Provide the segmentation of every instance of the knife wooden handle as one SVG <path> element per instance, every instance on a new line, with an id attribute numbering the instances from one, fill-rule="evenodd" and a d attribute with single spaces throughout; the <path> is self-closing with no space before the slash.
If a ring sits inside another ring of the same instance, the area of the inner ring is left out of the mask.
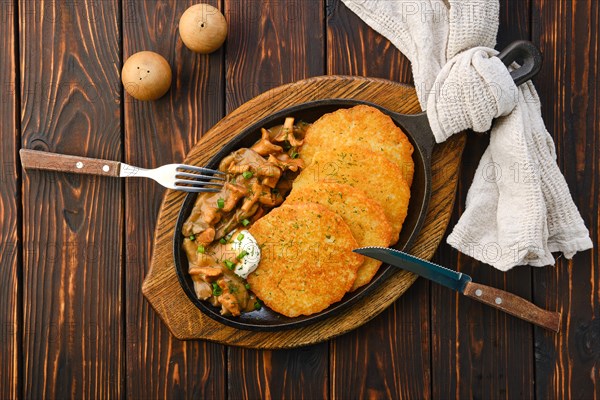
<path id="1" fill-rule="evenodd" d="M 530 302 L 520 297 L 502 290 L 495 288 L 472 282 L 468 282 L 465 287 L 463 294 L 471 298 L 501 310 L 514 316 L 550 330 L 557 332 L 560 330 L 561 314 L 557 312 L 553 312 L 542 309 Z"/>
<path id="2" fill-rule="evenodd" d="M 120 162 L 82 157 L 70 155 L 66 155 L 42 151 L 22 149 L 19 152 L 23 168 L 28 169 L 50 170 L 55 171 L 97 175 L 118 177 L 120 170 Z"/>

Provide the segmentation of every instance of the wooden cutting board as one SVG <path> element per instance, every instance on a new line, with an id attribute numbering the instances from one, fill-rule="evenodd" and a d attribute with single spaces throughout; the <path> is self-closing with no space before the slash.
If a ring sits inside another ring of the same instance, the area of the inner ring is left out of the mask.
<path id="1" fill-rule="evenodd" d="M 173 334 L 180 339 L 203 339 L 230 345 L 265 349 L 288 348 L 321 342 L 342 334 L 365 323 L 383 311 L 405 292 L 416 279 L 416 275 L 400 270 L 378 287 L 373 294 L 361 300 L 346 312 L 306 327 L 276 332 L 260 332 L 239 330 L 222 324 L 205 315 L 188 299 L 180 285 L 175 272 L 172 247 L 175 223 L 186 193 L 167 190 L 161 206 L 155 235 L 152 262 L 143 286 L 143 293 Z M 299 103 L 328 98 L 350 98 L 372 102 L 399 113 L 411 114 L 421 112 L 414 87 L 382 79 L 344 76 L 324 76 L 304 80 L 272 89 L 247 102 L 228 115 L 204 135 L 201 141 L 192 148 L 185 160 L 187 164 L 204 165 L 221 147 L 245 127 L 272 113 Z M 432 159 L 432 196 L 426 220 L 419 236 L 411 250 L 411 254 L 428 259 L 432 257 L 445 231 L 452 212 L 457 183 L 460 160 L 465 142 L 465 135 L 456 135 L 448 141 L 435 147 Z"/>

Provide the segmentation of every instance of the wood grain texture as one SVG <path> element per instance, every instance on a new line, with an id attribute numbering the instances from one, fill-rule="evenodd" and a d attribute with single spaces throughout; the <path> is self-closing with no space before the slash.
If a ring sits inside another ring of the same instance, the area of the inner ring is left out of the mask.
<path id="1" fill-rule="evenodd" d="M 18 120 L 18 92 L 17 71 L 18 67 L 15 18 L 17 9 L 15 4 L 4 4 L 3 10 L 4 14 L 0 22 L 0 81 L 3 85 L 0 112 L 0 283 L 0 341 L 0 399 L 18 399 L 21 394 L 21 361 L 22 311 L 21 296 L 22 292 L 21 271 L 21 262 L 22 252 L 20 232 L 21 185 L 20 178 L 20 168 L 18 164 L 17 151 L 20 145 L 20 136 Z"/>
<path id="2" fill-rule="evenodd" d="M 332 341 L 330 360 L 331 392 L 333 398 L 346 399 L 371 397 L 388 398 L 431 398 L 429 328 L 429 281 L 419 279 L 408 292 L 373 321 Z M 327 58 L 328 73 L 379 77 L 407 83 L 412 82 L 410 62 L 386 39 L 370 28 L 338 0 L 327 0 Z M 348 365 L 355 366 L 349 370 Z"/>
<path id="3" fill-rule="evenodd" d="M 327 46 L 327 70 L 329 74 L 341 74 L 384 78 L 408 84 L 413 83 L 411 65 L 407 58 L 388 40 L 366 25 L 357 15 L 352 12 L 339 0 L 326 0 L 327 4 L 326 12 Z"/>
<path id="4" fill-rule="evenodd" d="M 307 400 L 328 398 L 328 359 L 327 342 L 295 349 L 275 350 L 264 350 L 233 348 L 229 348 L 228 369 L 229 388 L 228 397 L 232 399 L 307 399 Z"/>
<path id="5" fill-rule="evenodd" d="M 598 253 L 599 203 L 600 184 L 598 179 L 600 152 L 599 138 L 600 126 L 600 83 L 599 79 L 600 43 L 598 26 L 600 22 L 600 4 L 594 0 L 573 1 L 569 0 L 560 2 L 533 0 L 533 39 L 544 55 L 545 62 L 536 82 L 542 103 L 542 113 L 548 129 L 556 143 L 558 164 L 566 179 L 573 197 L 590 232 L 595 249 L 578 254 L 570 261 L 561 256 L 555 266 L 534 271 L 534 299 L 539 306 L 563 311 L 563 324 L 560 335 L 552 335 L 540 329 L 535 329 L 536 397 L 542 399 L 585 398 L 600 398 L 600 262 Z"/>
<path id="6" fill-rule="evenodd" d="M 111 160 L 102 160 L 79 156 L 59 154 L 42 151 L 26 149 L 20 149 L 19 154 L 21 165 L 24 169 L 32 169 L 76 173 L 118 177 L 120 170 L 120 162 Z"/>
<path id="7" fill-rule="evenodd" d="M 470 260 L 444 244 L 435 252 L 434 261 L 471 274 L 477 281 L 510 291 L 565 315 L 562 333 L 554 335 L 432 284 L 407 276 L 395 277 L 381 300 L 390 307 L 360 308 L 355 316 L 365 321 L 382 312 L 359 329 L 329 342 L 292 351 L 235 350 L 202 341 L 179 342 L 164 325 L 170 326 L 179 337 L 201 338 L 207 328 L 212 340 L 257 347 L 295 347 L 351 329 L 357 321 L 337 320 L 338 332 L 323 334 L 331 325 L 318 326 L 320 333 L 297 331 L 278 339 L 203 324 L 191 303 L 171 302 L 174 276 L 166 274 L 150 286 L 158 271 L 173 270 L 169 260 L 154 265 L 144 289 L 159 313 L 153 312 L 139 290 L 150 263 L 154 227 L 167 221 L 155 218 L 163 191 L 157 184 L 139 179 L 123 184 L 113 179 L 42 172 L 21 172 L 17 155 L 22 140 L 23 147 L 133 162 L 148 166 L 182 160 L 202 134 L 230 110 L 257 94 L 291 80 L 326 73 L 380 76 L 407 83 L 411 81 L 410 66 L 389 42 L 369 29 L 337 0 L 214 0 L 230 22 L 230 34 L 223 50 L 211 56 L 194 55 L 183 48 L 177 33 L 178 14 L 196 0 L 49 1 L 7 0 L 0 3 L 0 81 L 3 93 L 0 111 L 0 243 L 0 398 L 269 398 L 384 397 L 408 398 L 600 398 L 600 262 L 597 249 L 542 269 L 518 268 L 506 274 Z M 514 40 L 531 38 L 541 48 L 546 62 L 535 82 L 543 103 L 542 114 L 557 144 L 558 162 L 597 246 L 598 237 L 600 97 L 598 75 L 600 2 L 593 0 L 501 0 L 498 49 Z M 121 47 L 125 56 L 142 49 L 160 52 L 169 60 L 177 77 L 168 96 L 155 103 L 141 103 L 120 94 Z M 457 209 L 450 224 L 457 222 L 479 159 L 488 142 L 488 136 L 469 134 L 461 175 Z M 445 178 L 457 176 L 455 160 L 462 147 L 461 138 L 438 148 L 437 190 L 448 198 Z M 275 101 L 275 106 L 247 110 L 253 120 L 304 97 L 298 86 L 282 94 L 273 89 L 264 100 Z M 226 139 L 234 129 L 195 148 L 190 156 L 200 162 Z M 345 97 L 357 95 L 364 83 L 352 80 L 340 89 Z M 168 193 L 163 209 L 176 212 L 182 200 Z M 421 254 L 432 254 L 438 241 L 420 240 Z M 311 94 L 314 99 L 333 87 L 315 83 Z M 431 217 L 447 213 L 448 201 L 433 206 Z M 189 318 L 178 318 L 167 311 L 179 306 Z M 396 86 L 385 84 L 374 96 L 383 96 Z M 436 237 L 446 227 L 439 223 L 430 234 Z M 429 373 L 426 354 L 432 356 Z M 321 17 L 320 28 L 312 26 Z M 419 302 L 430 304 L 431 312 Z"/>
<path id="8" fill-rule="evenodd" d="M 72 398 L 121 397 L 124 377 L 122 372 L 123 336 L 121 299 L 122 189 L 119 181 L 109 178 L 36 171 L 23 174 L 23 244 L 23 287 L 24 324 L 23 331 L 23 393 L 25 398 Z M 19 1 L 22 144 L 27 148 L 118 160 L 121 156 L 121 137 L 118 66 L 121 61 L 118 28 L 119 8 L 114 2 L 104 2 L 79 4 L 47 1 Z"/>
<path id="9" fill-rule="evenodd" d="M 142 102 L 125 95 L 125 162 L 150 168 L 173 162 L 181 162 L 184 156 L 205 131 L 223 116 L 223 50 L 207 55 L 194 54 L 184 46 L 179 36 L 177 27 L 180 16 L 195 1 L 123 1 L 123 37 L 124 59 L 137 51 L 152 50 L 164 56 L 171 66 L 173 74 L 170 92 L 156 102 Z M 225 398 L 225 350 L 223 346 L 202 342 L 181 342 L 172 336 L 144 299 L 141 292 L 142 281 L 150 262 L 153 235 L 157 222 L 156 218 L 164 189 L 152 181 L 132 179 L 126 182 L 126 233 L 126 346 L 127 396 L 131 398 Z M 220 6 L 214 0 L 211 5 Z"/>
<path id="10" fill-rule="evenodd" d="M 324 5 L 322 0 L 256 1 L 225 0 L 225 10 L 230 28 L 226 54 L 227 93 L 226 106 L 227 113 L 261 93 L 280 85 L 317 75 L 324 75 L 324 58 L 323 15 Z M 228 394 L 230 398 L 288 398 L 297 397 L 309 399 L 323 398 L 327 396 L 328 384 L 328 343 L 322 343 L 308 348 L 273 351 L 233 348 L 228 348 Z"/>
<path id="11" fill-rule="evenodd" d="M 344 333 L 365 323 L 380 313 L 402 295 L 415 280 L 415 276 L 405 271 L 400 271 L 389 278 L 378 288 L 378 295 L 357 302 L 350 311 L 303 328 L 278 332 L 257 332 L 237 330 L 223 325 L 206 316 L 187 299 L 177 279 L 173 263 L 172 244 L 176 219 L 184 198 L 181 192 L 167 191 L 162 204 L 158 221 L 151 267 L 143 286 L 143 293 L 176 337 L 189 339 L 198 338 L 244 347 L 261 348 L 288 348 L 321 342 Z M 416 113 L 419 109 L 414 88 L 386 80 L 370 78 L 333 76 L 312 78 L 273 89 L 253 99 L 231 113 L 212 128 L 187 156 L 186 162 L 202 166 L 225 143 L 238 134 L 240 130 L 272 113 L 298 103 L 332 97 L 351 98 L 373 102 L 396 112 Z M 459 162 L 464 143 L 464 136 L 458 135 L 436 148 L 433 155 L 433 170 L 445 172 L 434 174 L 432 184 L 432 199 L 421 234 L 415 243 L 412 250 L 416 256 L 427 258 L 433 254 L 445 230 L 453 203 Z"/>
<path id="12" fill-rule="evenodd" d="M 534 396 L 534 378 L 532 329 L 530 324 L 471 300 L 439 285 L 431 284 L 432 385 L 434 398 L 480 398 L 499 399 L 530 398 Z M 441 264 L 471 275 L 474 281 L 511 292 L 527 300 L 531 300 L 531 268 L 517 268 L 505 273 L 460 254 L 446 245 L 444 239 L 435 261 Z M 529 0 L 500 0 L 500 23 L 497 48 L 501 49 L 513 40 L 530 38 L 530 15 Z M 480 159 L 489 141 L 488 135 L 469 133 L 463 158 L 458 193 L 458 204 L 448 234 L 464 210 L 466 197 Z"/>
<path id="13" fill-rule="evenodd" d="M 248 100 L 268 90 L 293 81 L 324 74 L 323 0 L 268 0 L 264 1 L 248 0 L 224 0 L 225 15 L 228 20 L 229 30 L 226 46 L 226 108 L 228 112 L 236 108 Z"/>
<path id="14" fill-rule="evenodd" d="M 561 317 L 560 313 L 543 309 L 524 299 L 508 292 L 474 282 L 467 282 L 464 288 L 463 294 L 468 297 L 475 300 L 508 313 L 516 317 L 557 333 L 560 329 Z"/>

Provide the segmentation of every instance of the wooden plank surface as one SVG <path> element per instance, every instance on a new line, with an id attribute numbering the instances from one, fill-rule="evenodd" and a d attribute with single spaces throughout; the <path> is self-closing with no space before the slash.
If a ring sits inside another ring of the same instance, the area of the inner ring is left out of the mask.
<path id="1" fill-rule="evenodd" d="M 600 60 L 599 4 L 596 0 L 566 1 L 561 2 L 533 0 L 533 39 L 544 55 L 545 62 L 537 80 L 546 126 L 556 142 L 558 163 L 566 179 L 574 199 L 591 233 L 596 249 L 576 255 L 573 260 L 559 259 L 556 266 L 533 271 L 534 299 L 540 306 L 563 311 L 563 324 L 561 334 L 553 335 L 540 329 L 535 328 L 536 396 L 540 399 L 580 398 L 585 399 L 600 398 L 600 262 L 598 254 L 599 202 L 600 185 L 599 180 L 600 85 L 598 64 Z"/>
<path id="2" fill-rule="evenodd" d="M 258 94 L 285 83 L 324 74 L 323 2 L 319 0 L 307 0 L 284 2 L 275 0 L 269 1 L 251 1 L 225 0 L 225 10 L 230 29 L 226 49 L 226 66 L 227 86 L 226 111 L 231 111 Z M 269 351 L 228 348 L 228 394 L 230 398 L 277 398 L 288 397 L 314 399 L 328 397 L 328 343 L 324 343 L 300 349 Z"/>
<path id="3" fill-rule="evenodd" d="M 21 365 L 22 308 L 21 299 L 22 292 L 21 281 L 21 259 L 22 255 L 20 230 L 21 226 L 21 191 L 20 168 L 17 158 L 17 150 L 20 146 L 20 136 L 18 120 L 18 95 L 19 91 L 18 80 L 17 61 L 18 47 L 16 41 L 16 4 L 6 2 L 2 7 L 2 14 L 0 18 L 0 81 L 1 85 L 0 132 L 0 201 L 0 302 L 2 306 L 0 316 L 0 398 L 16 398 L 20 397 Z"/>
<path id="4" fill-rule="evenodd" d="M 128 95 L 124 96 L 125 124 L 125 162 L 138 166 L 150 168 L 173 162 L 181 162 L 186 153 L 205 131 L 223 116 L 223 50 L 209 55 L 199 55 L 190 51 L 182 44 L 177 28 L 180 15 L 195 1 L 127 1 L 123 0 L 123 49 L 125 58 L 138 51 L 145 50 L 155 51 L 165 57 L 171 66 L 173 74 L 171 89 L 162 99 L 151 102 L 139 102 Z M 126 183 L 125 213 L 126 227 L 126 344 L 127 398 L 224 398 L 226 391 L 225 350 L 223 346 L 198 341 L 182 342 L 172 336 L 144 298 L 141 291 L 142 282 L 150 262 L 156 218 L 164 189 L 152 180 L 131 180 Z M 213 6 L 219 6 L 219 1 L 212 1 Z"/>
<path id="5" fill-rule="evenodd" d="M 432 322 L 431 330 L 432 350 L 433 398 L 484 398 L 488 399 L 503 398 L 509 399 L 522 398 L 532 398 L 534 394 L 534 379 L 532 327 L 527 323 L 469 299 L 441 286 L 432 284 L 431 298 Z M 516 268 L 504 273 L 461 254 L 444 244 L 438 250 L 437 262 L 471 275 L 474 281 L 512 292 L 526 299 L 531 299 L 531 269 L 527 267 Z M 500 23 L 497 49 L 501 49 L 512 41 L 530 38 L 530 0 L 500 0 Z M 482 154 L 489 142 L 488 134 L 480 135 L 471 132 L 468 136 L 467 149 L 463 155 L 463 170 L 461 174 L 455 220 L 463 213 L 466 196 Z M 490 250 L 490 257 L 495 257 Z M 503 171 L 506 175 L 511 171 Z"/>
<path id="6" fill-rule="evenodd" d="M 32 171 L 23 175 L 23 288 L 23 389 L 26 398 L 62 398 L 121 397 L 123 388 L 122 359 L 124 355 L 121 299 L 122 193 L 121 182 L 115 179 Z M 121 159 L 121 135 L 119 93 L 120 42 L 118 32 L 119 8 L 113 1 L 81 4 L 46 1 L 24 1 L 19 1 L 19 18 L 22 143 L 24 147 L 99 158 Z"/>
<path id="7" fill-rule="evenodd" d="M 162 189 L 150 181 L 119 182 L 111 179 L 44 172 L 22 172 L 15 159 L 19 146 L 121 160 L 147 167 L 181 159 L 199 137 L 228 111 L 264 90 L 308 76 L 332 73 L 381 76 L 409 83 L 412 75 L 408 63 L 389 42 L 369 29 L 337 0 L 211 0 L 223 8 L 231 30 L 224 49 L 210 56 L 193 55 L 182 46 L 177 33 L 178 17 L 193 0 L 75 1 L 7 0 L 0 2 L 0 83 L 3 87 L 0 114 L 0 296 L 0 398 L 319 398 L 536 398 L 541 399 L 600 398 L 600 291 L 598 250 L 577 255 L 574 261 L 559 260 L 556 266 L 537 270 L 522 268 L 503 274 L 476 263 L 443 244 L 435 261 L 469 273 L 480 282 L 515 292 L 543 307 L 562 311 L 566 318 L 562 333 L 553 335 L 420 280 L 394 306 L 358 330 L 328 343 L 296 350 L 260 351 L 233 349 L 200 341 L 180 342 L 171 335 L 143 297 L 140 288 L 148 266 Z M 548 129 L 556 140 L 559 165 L 597 245 L 598 241 L 600 86 L 598 79 L 600 3 L 595 0 L 501 0 L 500 48 L 516 39 L 531 38 L 543 51 L 546 63 L 536 81 Z M 174 68 L 173 87 L 164 99 L 143 104 L 121 94 L 120 77 L 121 58 L 141 49 L 162 52 Z M 464 200 L 480 156 L 487 145 L 487 136 L 469 135 L 454 223 L 464 208 Z"/>
<path id="8" fill-rule="evenodd" d="M 369 323 L 339 338 L 333 340 L 331 345 L 330 366 L 331 394 L 333 398 L 346 399 L 371 397 L 388 398 L 431 398 L 429 328 L 429 282 L 422 280 L 418 281 L 391 307 Z M 379 77 L 407 83 L 412 81 L 410 63 L 389 41 L 370 28 L 338 0 L 327 0 L 327 73 Z M 408 363 L 411 368 L 404 368 Z"/>

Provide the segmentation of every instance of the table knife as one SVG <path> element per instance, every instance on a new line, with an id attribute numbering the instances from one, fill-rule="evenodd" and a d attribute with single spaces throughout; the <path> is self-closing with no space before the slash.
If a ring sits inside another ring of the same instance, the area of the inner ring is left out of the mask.
<path id="1" fill-rule="evenodd" d="M 561 314 L 557 312 L 553 312 L 542 309 L 527 300 L 505 291 L 473 282 L 470 276 L 454 271 L 431 262 L 391 248 L 375 247 L 364 247 L 353 250 L 354 252 L 411 272 L 454 290 L 464 295 L 510 314 L 514 316 L 547 329 L 558 332 L 560 328 Z"/>

